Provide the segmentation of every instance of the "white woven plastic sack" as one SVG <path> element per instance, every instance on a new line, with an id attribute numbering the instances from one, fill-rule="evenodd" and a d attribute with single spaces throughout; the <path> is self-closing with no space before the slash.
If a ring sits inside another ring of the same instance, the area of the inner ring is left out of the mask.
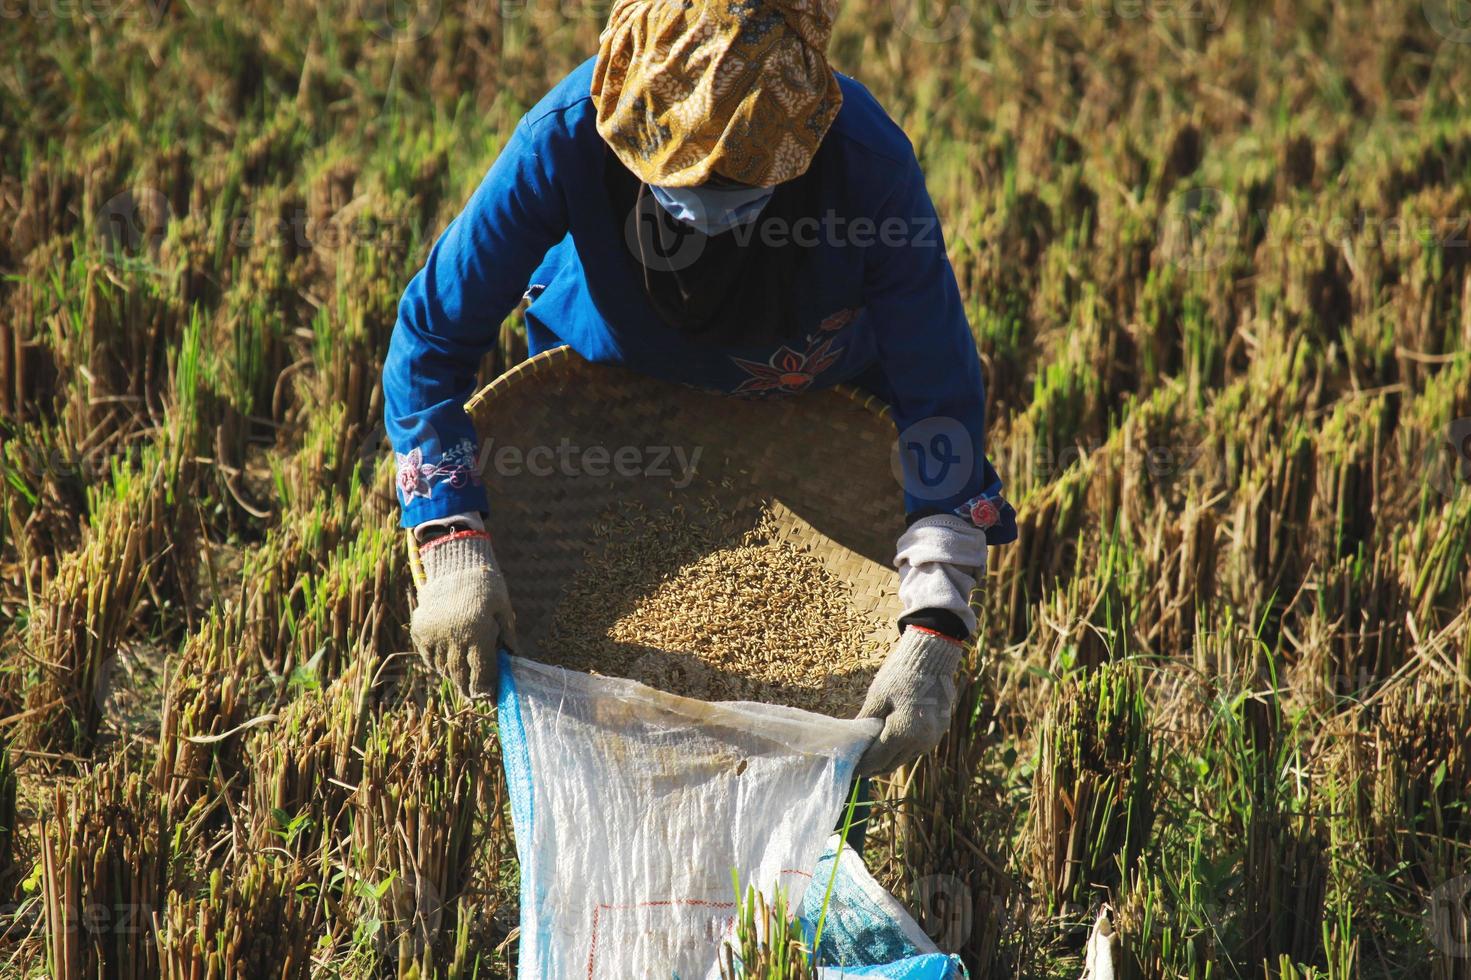
<path id="1" fill-rule="evenodd" d="M 502 655 L 499 725 L 521 871 L 520 980 L 697 980 L 717 976 L 721 943 L 736 913 L 732 871 L 770 896 L 779 884 L 798 908 L 814 867 L 845 804 L 856 760 L 881 727 L 879 721 L 842 721 L 791 708 L 739 702 L 709 703 L 669 695 L 629 680 L 586 675 Z"/>

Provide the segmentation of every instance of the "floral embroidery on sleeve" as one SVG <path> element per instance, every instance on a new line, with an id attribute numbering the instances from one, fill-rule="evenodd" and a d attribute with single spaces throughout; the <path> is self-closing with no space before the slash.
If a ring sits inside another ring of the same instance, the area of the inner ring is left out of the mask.
<path id="1" fill-rule="evenodd" d="M 968 520 L 976 527 L 983 530 L 992 527 L 1001 519 L 1001 498 L 984 494 L 980 494 L 956 508 L 954 513 Z"/>
<path id="2" fill-rule="evenodd" d="M 422 451 L 417 447 L 407 454 L 395 454 L 397 469 L 396 484 L 403 498 L 407 500 L 420 496 L 427 498 L 430 492 L 427 480 L 423 471 L 429 468 L 422 465 Z"/>
<path id="3" fill-rule="evenodd" d="M 438 463 L 424 463 L 422 449 L 417 446 L 406 454 L 394 453 L 397 465 L 396 485 L 405 503 L 416 497 L 430 498 L 434 483 L 445 482 L 456 489 L 473 484 L 478 485 L 481 481 L 476 466 L 475 445 L 467 439 L 444 452 Z"/>

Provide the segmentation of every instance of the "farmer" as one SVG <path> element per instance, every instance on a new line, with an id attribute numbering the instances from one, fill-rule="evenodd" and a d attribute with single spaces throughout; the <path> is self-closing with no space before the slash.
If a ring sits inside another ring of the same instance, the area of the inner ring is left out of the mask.
<path id="1" fill-rule="evenodd" d="M 383 374 L 387 428 L 397 456 L 403 524 L 415 531 L 425 576 L 410 630 L 420 654 L 470 696 L 494 696 L 498 647 L 515 648 L 512 607 L 481 516 L 491 506 L 475 470 L 476 436 L 464 409 L 481 357 L 496 342 L 499 324 L 523 297 L 530 352 L 567 344 L 590 362 L 619 364 L 651 376 L 748 397 L 780 397 L 850 381 L 891 404 L 903 451 L 908 528 L 895 547 L 903 609 L 897 642 L 876 674 L 860 716 L 883 718 L 883 732 L 860 762 L 859 775 L 887 772 L 931 750 L 949 727 L 963 645 L 977 624 L 967 600 L 986 562 L 986 548 L 1015 539 L 1015 518 L 984 450 L 984 389 L 978 356 L 920 168 L 905 134 L 858 82 L 835 73 L 824 57 L 836 0 L 616 0 L 596 57 L 573 71 L 523 117 L 463 212 L 445 230 L 403 296 Z"/>

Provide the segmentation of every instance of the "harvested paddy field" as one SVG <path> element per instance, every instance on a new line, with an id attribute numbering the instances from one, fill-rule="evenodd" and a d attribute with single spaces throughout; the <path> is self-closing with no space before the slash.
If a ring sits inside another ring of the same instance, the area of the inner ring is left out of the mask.
<path id="1" fill-rule="evenodd" d="M 856 0 L 841 9 L 829 54 L 836 68 L 860 79 L 908 133 L 925 171 L 987 378 L 988 450 L 1019 513 L 1020 542 L 993 550 L 954 725 L 936 754 L 881 792 L 868 865 L 975 978 L 1077 978 L 1087 925 L 1111 907 L 1125 976 L 1308 979 L 1471 977 L 1471 445 L 1471 35 L 1451 0 L 951 5 Z M 514 976 L 518 878 L 492 719 L 444 697 L 407 654 L 411 583 L 377 383 L 402 290 L 532 104 L 596 48 L 606 5 L 425 3 L 388 16 L 383 4 L 248 2 L 233 4 L 13 4 L 0 18 L 0 747 L 0 972 L 21 977 Z M 810 640 L 810 619 L 741 628 L 752 581 L 695 555 L 585 643 L 690 647 L 754 663 L 778 625 Z M 525 356 L 525 323 L 513 314 L 478 367 L 483 382 Z M 798 558 L 756 541 L 763 577 L 811 586 Z M 668 614 L 699 585 L 726 597 L 698 630 Z M 572 630 L 596 583 L 582 581 L 561 626 Z M 863 627 L 822 606 L 839 638 Z M 631 559 L 589 544 L 611 574 Z"/>

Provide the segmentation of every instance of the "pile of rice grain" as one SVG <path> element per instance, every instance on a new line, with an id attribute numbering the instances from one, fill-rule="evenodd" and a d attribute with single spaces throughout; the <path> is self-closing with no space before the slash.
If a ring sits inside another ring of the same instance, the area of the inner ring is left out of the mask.
<path id="1" fill-rule="evenodd" d="M 742 516 L 723 513 L 711 506 L 698 513 L 680 506 L 656 514 L 630 503 L 605 516 L 583 566 L 555 612 L 541 656 L 559 666 L 611 676 L 627 677 L 672 693 L 708 700 L 745 700 L 788 705 L 844 718 L 858 711 L 886 636 L 879 621 L 854 609 L 848 585 L 827 571 L 816 557 L 777 537 L 778 523 L 769 508 Z"/>

